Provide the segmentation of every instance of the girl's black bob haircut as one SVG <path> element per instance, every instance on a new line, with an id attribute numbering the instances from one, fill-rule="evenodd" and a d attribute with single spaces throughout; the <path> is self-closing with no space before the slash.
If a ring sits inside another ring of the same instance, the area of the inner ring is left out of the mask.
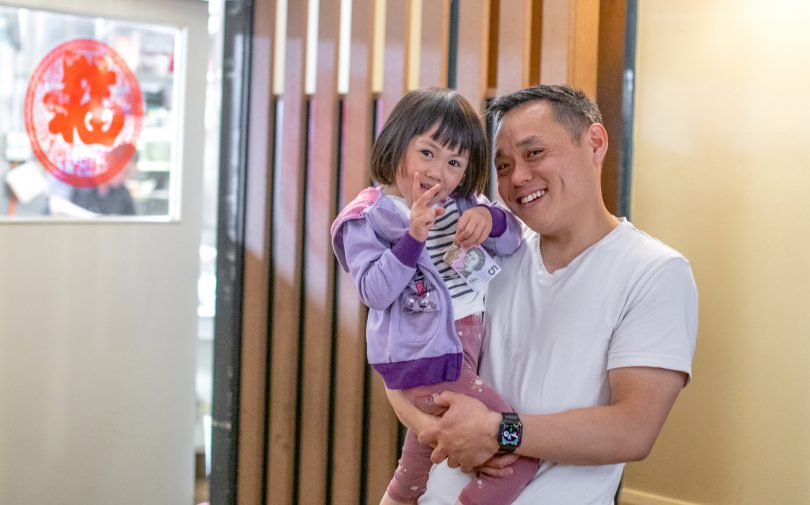
<path id="1" fill-rule="evenodd" d="M 373 146 L 371 156 L 371 176 L 377 182 L 384 185 L 395 184 L 397 170 L 401 170 L 406 151 L 411 140 L 438 125 L 432 137 L 443 146 L 461 153 L 466 152 L 469 156 L 468 166 L 454 194 L 461 197 L 468 197 L 473 194 L 485 192 L 489 181 L 489 148 L 480 118 L 468 101 L 455 90 L 435 87 L 414 90 L 405 95 L 395 106 Z"/>

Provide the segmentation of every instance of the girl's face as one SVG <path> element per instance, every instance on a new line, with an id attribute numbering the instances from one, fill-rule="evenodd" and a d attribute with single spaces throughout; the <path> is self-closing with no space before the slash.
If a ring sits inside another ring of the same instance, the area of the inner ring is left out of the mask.
<path id="1" fill-rule="evenodd" d="M 428 205 L 432 206 L 443 203 L 459 184 L 467 167 L 469 159 L 469 153 L 464 150 L 460 153 L 443 146 L 432 137 L 438 126 L 434 125 L 431 129 L 411 140 L 407 148 L 401 165 L 397 171 L 395 187 L 388 187 L 389 193 L 404 197 L 408 207 L 412 206 L 414 200 L 436 184 L 440 184 L 440 190 Z M 413 186 L 414 176 L 417 172 L 420 176 L 420 185 L 415 191 Z"/>

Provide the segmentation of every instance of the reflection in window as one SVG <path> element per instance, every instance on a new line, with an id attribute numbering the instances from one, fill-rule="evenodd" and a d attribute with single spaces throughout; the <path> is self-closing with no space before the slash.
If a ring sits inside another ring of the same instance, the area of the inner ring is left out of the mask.
<path id="1" fill-rule="evenodd" d="M 161 221 L 179 219 L 179 137 L 175 95 L 180 31 L 174 27 L 106 19 L 5 6 L 0 6 L 0 101 L 0 219 L 145 219 Z"/>

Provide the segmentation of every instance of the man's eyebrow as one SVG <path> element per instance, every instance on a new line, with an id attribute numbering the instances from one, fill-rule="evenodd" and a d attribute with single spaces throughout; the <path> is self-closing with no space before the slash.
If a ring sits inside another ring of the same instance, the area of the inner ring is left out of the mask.
<path id="1" fill-rule="evenodd" d="M 525 147 L 529 145 L 533 144 L 539 140 L 539 139 L 540 138 L 535 135 L 529 135 L 529 136 L 517 142 L 516 145 L 518 147 Z"/>

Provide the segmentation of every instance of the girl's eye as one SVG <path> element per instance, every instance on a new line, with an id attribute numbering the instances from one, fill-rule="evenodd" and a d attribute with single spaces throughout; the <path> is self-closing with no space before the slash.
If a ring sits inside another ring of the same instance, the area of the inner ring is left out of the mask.
<path id="1" fill-rule="evenodd" d="M 433 154 L 432 151 L 425 149 L 424 149 L 420 151 L 423 155 L 429 158 L 432 158 Z"/>
<path id="2" fill-rule="evenodd" d="M 461 163 L 457 160 L 450 160 L 450 164 L 453 166 L 457 167 L 461 167 Z"/>

